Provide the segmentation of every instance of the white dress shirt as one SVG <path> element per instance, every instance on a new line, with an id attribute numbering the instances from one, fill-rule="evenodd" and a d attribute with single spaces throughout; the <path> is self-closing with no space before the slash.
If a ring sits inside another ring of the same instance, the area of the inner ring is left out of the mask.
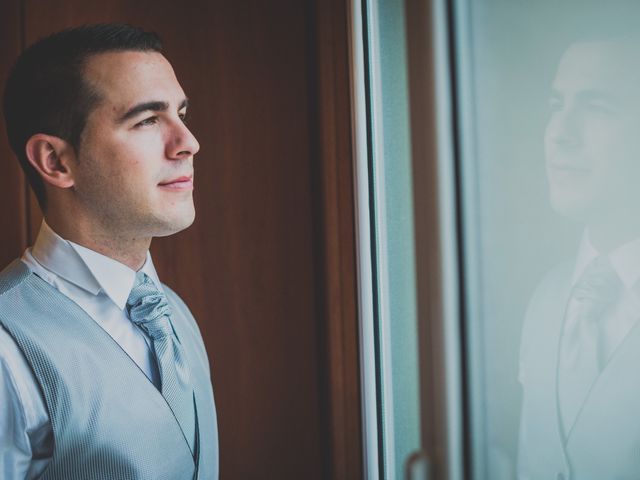
<path id="1" fill-rule="evenodd" d="M 640 317 L 640 237 L 619 247 L 607 255 L 614 269 L 622 282 L 624 288 L 619 299 L 607 313 L 600 323 L 600 332 L 603 343 L 602 345 L 605 361 L 610 358 Z M 581 242 L 572 279 L 572 287 L 574 286 L 590 262 L 600 255 L 589 239 L 588 231 L 584 233 Z"/>
<path id="2" fill-rule="evenodd" d="M 125 308 L 126 302 L 134 283 L 136 272 L 122 263 L 60 237 L 44 221 L 35 244 L 25 251 L 21 259 L 33 272 L 76 303 L 118 343 L 155 385 L 159 386 L 159 376 L 149 338 L 129 320 Z M 53 438 L 51 425 L 42 393 L 32 370 L 13 339 L 0 325 L 0 478 L 7 480 L 36 478 L 45 470 L 53 451 Z M 142 269 L 162 292 L 162 288 L 149 253 Z"/>

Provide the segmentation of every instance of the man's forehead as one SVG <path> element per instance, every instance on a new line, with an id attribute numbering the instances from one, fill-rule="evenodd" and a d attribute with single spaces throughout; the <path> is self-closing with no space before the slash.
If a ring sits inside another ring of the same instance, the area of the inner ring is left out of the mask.
<path id="1" fill-rule="evenodd" d="M 605 41 L 589 41 L 573 43 L 564 53 L 559 64 L 554 81 L 554 87 L 558 89 L 568 89 L 572 90 L 582 88 L 609 91 L 626 90 L 632 90 L 637 93 L 640 82 L 640 42 L 633 40 L 609 40 Z"/>
<path id="2" fill-rule="evenodd" d="M 91 56 L 87 61 L 83 70 L 84 79 L 95 89 L 102 101 L 110 104 L 118 110 L 128 109 L 135 104 L 147 101 L 163 101 L 171 104 L 183 101 L 184 93 L 177 80 L 174 72 L 168 61 L 159 53 L 153 52 L 123 51 L 102 53 Z"/>

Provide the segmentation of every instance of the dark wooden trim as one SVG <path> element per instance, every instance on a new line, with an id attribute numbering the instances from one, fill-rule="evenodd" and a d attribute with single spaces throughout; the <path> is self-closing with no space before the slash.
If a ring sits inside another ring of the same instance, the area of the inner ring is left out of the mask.
<path id="1" fill-rule="evenodd" d="M 27 225 L 25 220 L 26 204 L 26 182 L 18 162 L 8 143 L 4 121 L 4 117 L 0 114 L 0 164 L 2 171 L 0 178 L 0 203 L 2 207 L 2 213 L 0 217 L 0 229 L 2 236 L 0 243 L 0 269 L 16 257 L 20 255 L 27 245 Z M 6 0 L 0 2 L 0 94 L 3 93 L 6 78 L 15 59 L 21 51 L 22 45 L 21 1 L 17 0 Z"/>
<path id="2" fill-rule="evenodd" d="M 363 478 L 362 429 L 357 291 L 352 128 L 352 100 L 351 91 L 350 12 L 351 2 L 347 0 L 319 0 L 315 3 L 317 68 L 315 81 L 317 89 L 317 149 L 318 201 L 317 210 L 322 221 L 320 253 L 322 296 L 321 302 L 325 320 L 323 336 L 325 340 L 324 350 L 328 389 L 326 407 L 329 429 L 328 447 L 330 454 L 330 469 L 328 478 L 349 480 Z"/>
<path id="3" fill-rule="evenodd" d="M 33 216 L 32 212 L 35 204 L 38 212 L 40 212 L 39 207 L 35 198 L 35 196 L 25 175 L 23 178 L 23 184 L 24 184 L 22 201 L 24 205 L 24 224 L 23 228 L 27 246 L 28 245 L 33 245 L 37 231 L 34 232 L 32 221 Z M 27 48 L 27 41 L 26 0 L 20 0 L 19 13 L 20 35 L 20 44 L 21 52 Z M 40 221 L 42 214 L 40 213 Z"/>
<path id="4" fill-rule="evenodd" d="M 405 0 L 409 79 L 410 109 L 414 204 L 414 221 L 416 253 L 416 275 L 418 299 L 419 345 L 421 371 L 420 376 L 422 445 L 431 465 L 431 473 L 435 479 L 447 479 L 447 412 L 445 366 L 444 318 L 440 235 L 438 167 L 437 162 L 438 149 L 436 116 L 437 108 L 436 96 L 435 47 L 433 43 L 433 1 Z"/>

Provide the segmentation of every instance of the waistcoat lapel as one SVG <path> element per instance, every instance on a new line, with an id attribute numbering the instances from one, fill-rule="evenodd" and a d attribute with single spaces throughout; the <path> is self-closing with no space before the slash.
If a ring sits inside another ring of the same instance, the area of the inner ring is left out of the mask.
<path id="1" fill-rule="evenodd" d="M 176 294 L 164 284 L 163 288 L 170 302 L 174 307 L 172 317 L 177 336 L 192 343 L 198 348 L 191 348 L 186 351 L 187 359 L 194 372 L 202 372 L 201 376 L 194 375 L 193 385 L 198 426 L 198 451 L 197 464 L 198 478 L 205 480 L 218 478 L 218 467 L 217 460 L 218 450 L 217 421 L 209 370 L 208 359 L 197 325 L 186 306 Z M 203 373 L 206 378 L 202 378 Z"/>
<path id="2" fill-rule="evenodd" d="M 194 472 L 194 459 L 173 413 L 160 393 L 137 365 L 104 330 L 77 305 L 53 287 L 35 275 L 21 261 L 15 261 L 0 276 L 0 321 L 15 340 L 29 362 L 40 384 L 52 424 L 55 447 L 52 459 L 42 478 L 78 480 L 121 478 L 142 479 L 192 479 Z"/>
<path id="3" fill-rule="evenodd" d="M 562 264 L 551 271 L 541 283 L 532 298 L 525 318 L 521 350 L 521 381 L 523 388 L 523 398 L 519 453 L 519 470 L 523 478 L 555 478 L 558 472 L 568 471 L 568 467 L 557 398 L 557 382 L 558 350 L 563 319 L 569 290 L 570 268 L 567 264 Z"/>
<path id="4" fill-rule="evenodd" d="M 567 443 L 567 450 L 577 478 L 637 478 L 640 467 L 640 458 L 637 451 L 640 440 L 640 387 L 637 381 L 637 370 L 640 363 L 640 325 L 636 324 L 618 348 L 593 386 L 573 428 Z"/>

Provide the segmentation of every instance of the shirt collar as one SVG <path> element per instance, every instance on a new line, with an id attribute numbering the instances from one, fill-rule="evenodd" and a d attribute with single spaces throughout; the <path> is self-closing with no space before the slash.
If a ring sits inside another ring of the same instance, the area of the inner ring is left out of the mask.
<path id="1" fill-rule="evenodd" d="M 640 238 L 639 238 L 625 244 L 613 251 L 610 255 L 611 262 L 624 284 L 626 288 L 631 289 L 637 282 L 640 278 Z"/>
<path id="2" fill-rule="evenodd" d="M 623 283 L 626 289 L 632 289 L 640 278 L 640 238 L 637 238 L 617 248 L 608 255 L 611 264 Z M 591 242 L 587 231 L 584 232 L 578 252 L 575 268 L 571 284 L 575 284 L 580 276 L 584 271 L 588 264 L 600 254 Z"/>
<path id="3" fill-rule="evenodd" d="M 136 272 L 127 266 L 118 261 L 75 243 L 64 239 L 56 234 L 44 220 L 31 253 L 36 260 L 46 268 L 71 283 L 95 295 L 104 292 L 120 309 L 124 309 L 127 300 L 134 283 Z M 149 252 L 147 252 L 146 259 L 141 271 L 147 274 L 153 281 L 158 289 L 163 290 Z"/>
<path id="4" fill-rule="evenodd" d="M 578 280 L 586 268 L 599 254 L 591 242 L 587 230 L 583 234 L 578 251 L 575 267 L 572 279 L 572 286 L 576 284 Z"/>

